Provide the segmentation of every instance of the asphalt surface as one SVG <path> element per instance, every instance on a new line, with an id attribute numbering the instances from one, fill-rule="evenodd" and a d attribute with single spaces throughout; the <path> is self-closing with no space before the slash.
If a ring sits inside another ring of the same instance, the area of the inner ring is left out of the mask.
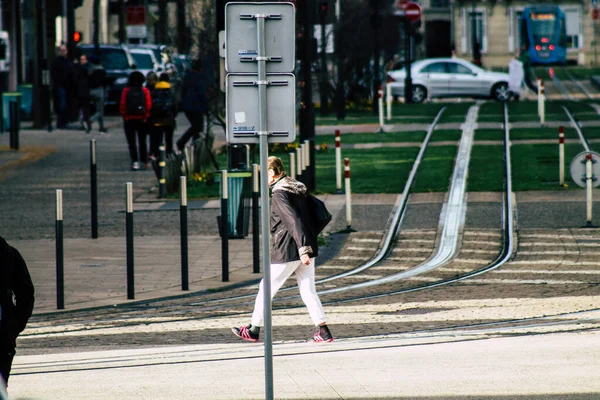
<path id="1" fill-rule="evenodd" d="M 596 346 L 599 304 L 595 243 L 600 240 L 598 230 L 581 230 L 583 191 L 516 192 L 519 251 L 503 270 L 444 288 L 392 294 L 371 299 L 335 303 L 342 295 L 322 296 L 337 341 L 331 347 L 305 347 L 312 328 L 298 298 L 277 297 L 274 321 L 276 398 L 374 399 L 397 398 L 506 400 L 511 399 L 592 399 L 600 393 Z M 233 289 L 227 293 L 250 295 L 250 299 L 213 308 L 204 305 L 224 295 L 205 290 L 217 287 L 218 273 L 196 279 L 194 292 L 185 297 L 174 296 L 176 280 L 165 289 L 166 270 L 177 269 L 177 259 L 169 254 L 169 265 L 150 252 L 176 246 L 179 224 L 177 212 L 140 210 L 134 213 L 136 241 L 148 240 L 142 251 L 149 269 L 149 298 L 158 297 L 160 301 L 127 302 L 119 291 L 113 308 L 93 297 L 88 303 L 102 308 L 35 315 L 21 338 L 10 390 L 18 398 L 160 398 L 263 399 L 262 345 L 240 345 L 227 328 L 247 323 L 256 286 Z M 14 153 L 0 153 L 0 235 L 18 244 L 26 257 L 32 246 L 46 247 L 36 271 L 47 271 L 53 266 L 54 210 L 55 189 L 63 189 L 65 236 L 80 248 L 75 268 L 81 274 L 80 289 L 89 284 L 102 290 L 108 269 L 81 268 L 93 256 L 118 270 L 123 262 L 121 241 L 125 231 L 125 182 L 133 182 L 137 208 L 148 207 L 156 181 L 152 171 L 130 171 L 125 139 L 116 120 L 107 135 L 69 131 L 22 131 L 22 147 L 32 158 L 14 160 Z M 351 225 L 358 233 L 334 234 L 346 227 L 343 199 L 332 195 L 325 199 L 334 214 L 329 245 L 325 246 L 317 273 L 321 278 L 356 267 L 373 255 L 396 202 L 397 195 L 357 196 Z M 444 271 L 434 272 L 397 284 L 396 289 L 455 275 L 461 269 L 475 269 L 489 261 L 499 244 L 501 197 L 498 193 L 469 193 L 461 257 Z M 388 270 L 407 268 L 426 259 L 434 244 L 445 194 L 441 193 L 413 194 L 393 259 L 359 279 L 369 279 Z M 211 240 L 196 254 L 199 263 L 218 271 L 217 206 L 189 210 L 190 234 Z M 89 238 L 89 138 L 98 140 L 100 216 L 101 254 L 84 254 Z M 251 273 L 248 249 L 239 249 L 237 283 L 258 278 Z M 53 286 L 51 272 L 38 286 Z M 181 122 L 176 138 L 186 126 Z M 0 135 L 0 146 L 9 139 Z"/>

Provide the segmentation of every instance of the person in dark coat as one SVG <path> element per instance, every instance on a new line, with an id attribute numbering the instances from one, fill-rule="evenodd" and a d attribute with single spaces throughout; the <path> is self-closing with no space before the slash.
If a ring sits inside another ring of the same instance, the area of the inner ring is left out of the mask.
<path id="1" fill-rule="evenodd" d="M 77 105 L 77 114 L 81 116 L 81 122 L 88 134 L 91 130 L 90 109 L 90 103 L 92 99 L 90 90 L 89 81 L 90 68 L 86 54 L 82 54 L 79 59 L 79 63 L 75 69 L 75 93 Z"/>
<path id="2" fill-rule="evenodd" d="M 54 108 L 57 115 L 57 128 L 62 129 L 66 128 L 68 121 L 68 96 L 73 77 L 73 66 L 71 62 L 67 57 L 68 53 L 67 47 L 61 44 L 58 55 L 51 64 L 50 71 L 52 83 L 52 89 Z"/>
<path id="3" fill-rule="evenodd" d="M 34 303 L 34 287 L 25 262 L 18 250 L 8 244 L 4 238 L 0 237 L 0 379 L 0 385 L 6 386 L 10 373 L 14 356 L 16 352 L 16 339 L 23 330 L 32 314 Z"/>
<path id="4" fill-rule="evenodd" d="M 95 113 L 90 117 L 90 122 L 98 121 L 99 125 L 99 132 L 106 132 L 106 129 L 104 125 L 104 112 L 106 95 L 105 90 L 107 82 L 107 75 L 105 70 L 100 61 L 100 57 L 93 55 L 95 56 L 90 57 L 90 65 L 88 81 L 90 91 L 90 95 L 95 107 Z"/>
<path id="5" fill-rule="evenodd" d="M 173 135 L 176 124 L 175 118 L 177 113 L 176 102 L 171 88 L 169 75 L 166 73 L 161 73 L 157 82 L 150 91 L 152 99 L 152 108 L 148 124 L 151 138 L 150 153 L 150 158 L 158 159 L 160 154 L 159 149 L 164 140 L 167 155 L 173 153 Z"/>
<path id="6" fill-rule="evenodd" d="M 191 125 L 181 137 L 177 141 L 177 147 L 181 152 L 188 141 L 192 138 L 196 140 L 200 138 L 200 134 L 204 128 L 204 116 L 207 112 L 208 108 L 207 104 L 205 79 L 202 73 L 202 60 L 195 60 L 190 70 L 186 71 L 182 84 L 182 95 L 181 108 Z"/>
<path id="7" fill-rule="evenodd" d="M 325 314 L 315 286 L 315 261 L 318 254 L 317 230 L 307 203 L 307 190 L 305 185 L 290 177 L 286 176 L 282 161 L 277 157 L 268 157 L 268 181 L 272 191 L 270 226 L 272 248 L 271 253 L 271 297 L 273 297 L 290 276 L 295 273 L 302 299 L 308 309 L 311 319 L 318 330 L 311 339 L 316 342 L 333 342 L 333 337 L 326 323 Z M 260 329 L 263 325 L 264 311 L 264 284 L 261 280 L 250 325 L 232 328 L 234 334 L 244 340 L 254 342 L 258 341 Z"/>
<path id="8" fill-rule="evenodd" d="M 148 166 L 148 150 L 146 141 L 148 125 L 147 122 L 151 112 L 152 105 L 152 101 L 150 93 L 147 88 L 143 87 L 145 79 L 143 74 L 138 71 L 134 71 L 129 75 L 127 87 L 122 91 L 119 108 L 124 121 L 124 129 L 128 145 L 130 158 L 132 162 L 131 169 L 136 170 L 146 169 Z M 138 141 L 139 143 L 139 155 L 138 152 Z"/>

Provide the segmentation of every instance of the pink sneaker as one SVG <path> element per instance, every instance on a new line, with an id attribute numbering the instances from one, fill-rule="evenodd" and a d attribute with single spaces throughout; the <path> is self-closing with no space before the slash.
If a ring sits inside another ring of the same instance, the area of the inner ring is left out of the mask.
<path id="1" fill-rule="evenodd" d="M 231 328 L 232 331 L 235 335 L 243 340 L 253 342 L 257 342 L 259 338 L 258 334 L 254 334 L 249 330 L 249 326 L 243 326 L 240 328 Z"/>
<path id="2" fill-rule="evenodd" d="M 322 336 L 319 331 L 315 333 L 313 337 L 313 341 L 317 343 L 330 342 L 332 342 L 334 339 L 332 335 L 330 333 L 325 335 L 326 336 Z"/>

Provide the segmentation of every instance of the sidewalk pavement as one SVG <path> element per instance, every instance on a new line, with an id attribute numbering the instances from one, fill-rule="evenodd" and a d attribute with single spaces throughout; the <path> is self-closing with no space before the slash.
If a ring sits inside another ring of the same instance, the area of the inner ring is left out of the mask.
<path id="1" fill-rule="evenodd" d="M 279 342 L 273 344 L 273 393 L 275 399 L 332 399 L 508 400 L 597 400 L 600 392 L 600 378 L 597 367 L 600 354 L 600 335 L 598 331 L 588 330 L 541 335 L 488 336 L 479 329 L 416 333 L 337 340 L 326 344 Z M 161 347 L 150 348 L 19 356 L 14 364 L 9 389 L 14 399 L 58 399 L 65 400 L 96 399 L 173 399 L 250 400 L 265 399 L 264 344 L 235 343 Z"/>
<path id="2" fill-rule="evenodd" d="M 181 245 L 179 236 L 134 236 L 134 283 L 135 299 L 127 299 L 127 265 L 125 237 L 76 238 L 64 239 L 64 300 L 65 310 L 72 310 L 115 305 L 166 297 L 178 296 L 243 284 L 252 284 L 262 278 L 262 257 L 259 266 L 260 273 L 253 273 L 252 233 L 243 239 L 232 239 L 228 241 L 229 261 L 227 270 L 228 280 L 223 282 L 222 241 L 219 236 L 189 236 L 188 241 L 188 251 L 189 291 L 183 291 L 181 287 Z M 56 240 L 11 240 L 10 244 L 23 253 L 36 288 L 36 301 L 34 314 L 57 312 L 56 265 Z M 385 205 L 389 207 L 398 201 L 399 196 L 394 194 L 386 195 L 353 195 L 353 205 Z M 160 201 L 144 202 L 143 198 L 134 205 L 134 211 L 172 211 L 176 205 L 173 201 Z M 319 195 L 325 202 L 335 221 L 344 209 L 345 195 Z M 188 209 L 202 209 L 219 208 L 219 200 L 188 201 Z M 340 229 L 339 225 L 331 224 L 326 228 L 325 233 Z"/>

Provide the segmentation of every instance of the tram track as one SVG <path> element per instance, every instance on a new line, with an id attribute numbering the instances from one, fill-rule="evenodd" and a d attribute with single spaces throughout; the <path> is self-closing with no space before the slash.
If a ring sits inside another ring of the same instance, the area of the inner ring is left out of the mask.
<path id="1" fill-rule="evenodd" d="M 535 235 L 520 235 L 531 246 L 525 247 L 520 265 L 514 261 L 516 246 L 514 235 L 514 210 L 512 204 L 512 180 L 506 179 L 505 197 L 503 201 L 503 226 L 494 231 L 486 230 L 460 230 L 461 240 L 459 252 L 433 268 L 415 273 L 422 264 L 435 259 L 435 250 L 440 248 L 439 232 L 444 230 L 406 230 L 399 228 L 406 211 L 410 189 L 407 181 L 402 198 L 407 201 L 397 207 L 383 237 L 376 233 L 351 234 L 344 251 L 353 247 L 368 260 L 342 260 L 346 252 L 333 263 L 323 266 L 329 275 L 317 281 L 324 304 L 334 307 L 367 303 L 387 303 L 408 293 L 416 297 L 416 292 L 424 293 L 443 287 L 449 287 L 448 297 L 461 287 L 456 285 L 462 283 L 477 291 L 488 285 L 524 285 L 542 290 L 549 274 L 555 273 L 546 265 L 532 273 L 535 268 L 528 264 L 527 251 L 535 250 L 540 244 L 533 239 Z M 214 326 L 215 321 L 244 321 L 251 310 L 256 290 L 255 284 L 229 292 L 215 293 L 186 298 L 147 302 L 143 304 L 100 310 L 94 313 L 66 314 L 35 318 L 23 337 L 24 342 L 41 340 L 40 345 L 67 337 L 103 336 L 111 337 L 125 331 L 132 336 L 138 330 L 153 326 L 158 332 L 162 329 L 175 330 L 204 329 L 207 325 Z M 303 307 L 298 297 L 282 293 L 275 300 L 273 310 L 284 316 Z M 504 104 L 504 119 L 506 166 L 505 177 L 511 177 L 510 142 L 507 108 Z M 518 279 L 506 279 L 493 274 L 508 262 L 510 269 L 501 272 L 513 273 Z M 590 278 L 575 274 L 569 282 L 581 280 L 582 284 L 570 283 L 578 287 L 590 288 Z M 410 323 L 401 329 L 397 323 L 384 328 L 388 334 L 412 329 Z M 377 285 L 355 286 L 360 283 L 376 281 Z M 572 243 L 580 256 L 583 250 L 576 243 Z M 372 245 L 376 245 L 380 251 L 373 257 Z M 436 325 L 443 330 L 448 324 L 440 321 Z M 418 169 L 418 163 L 414 163 L 414 175 Z M 590 273 L 599 273 L 590 266 Z M 497 319 L 498 324 L 509 320 Z M 420 151 L 424 152 L 427 146 L 423 145 Z M 595 236 L 585 236 L 594 241 Z M 432 122 L 431 131 L 436 127 Z M 283 292 L 293 288 L 284 288 Z"/>

